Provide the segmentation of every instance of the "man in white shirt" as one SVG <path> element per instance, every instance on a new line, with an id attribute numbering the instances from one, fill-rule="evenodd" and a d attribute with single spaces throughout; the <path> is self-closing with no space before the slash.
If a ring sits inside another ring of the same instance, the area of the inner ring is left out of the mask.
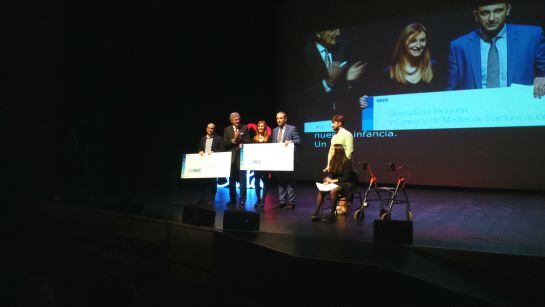
<path id="1" fill-rule="evenodd" d="M 206 154 L 210 154 L 214 152 L 219 152 L 223 151 L 223 141 L 221 137 L 215 134 L 215 123 L 208 123 L 206 129 L 206 135 L 201 138 L 199 145 L 199 154 L 202 156 Z M 208 178 L 202 180 L 203 185 L 201 202 L 205 203 L 213 206 L 217 190 L 217 178 Z"/>

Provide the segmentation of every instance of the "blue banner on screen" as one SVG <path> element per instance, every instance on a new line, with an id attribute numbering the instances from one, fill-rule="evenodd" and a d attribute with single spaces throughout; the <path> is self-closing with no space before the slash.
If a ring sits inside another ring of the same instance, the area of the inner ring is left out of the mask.
<path id="1" fill-rule="evenodd" d="M 362 127 L 363 131 L 382 130 L 411 130 L 500 127 L 545 126 L 545 102 L 533 97 L 533 86 L 512 84 L 512 87 L 424 93 L 368 97 L 368 108 L 363 110 L 362 119 Z"/>
<path id="2" fill-rule="evenodd" d="M 326 132 L 333 132 L 333 130 L 331 124 L 331 120 L 324 120 L 326 121 L 308 122 L 304 123 L 304 131 L 305 133 Z"/>

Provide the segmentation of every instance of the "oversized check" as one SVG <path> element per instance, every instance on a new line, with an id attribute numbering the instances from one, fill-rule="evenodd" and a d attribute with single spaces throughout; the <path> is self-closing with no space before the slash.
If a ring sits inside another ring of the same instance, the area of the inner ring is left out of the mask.
<path id="1" fill-rule="evenodd" d="M 216 152 L 209 154 L 204 154 L 202 157 L 198 154 L 185 154 L 183 158 L 181 176 L 182 179 L 199 178 L 209 178 L 228 177 L 230 176 L 231 160 L 231 152 Z"/>
<path id="2" fill-rule="evenodd" d="M 290 143 L 286 147 L 284 143 L 265 143 L 263 144 L 244 144 L 241 153 L 241 170 L 251 170 L 274 171 L 294 171 L 294 144 Z"/>
<path id="3" fill-rule="evenodd" d="M 364 131 L 379 130 L 407 130 L 499 127 L 545 126 L 545 102 L 533 97 L 533 85 L 524 85 L 512 84 L 510 87 L 437 92 L 413 94 L 406 94 L 368 97 L 368 107 L 362 111 L 362 126 Z"/>

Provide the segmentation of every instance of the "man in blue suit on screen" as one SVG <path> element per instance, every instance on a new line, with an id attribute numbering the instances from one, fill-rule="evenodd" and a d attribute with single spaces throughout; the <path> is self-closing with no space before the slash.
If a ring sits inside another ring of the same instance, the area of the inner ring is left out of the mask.
<path id="1" fill-rule="evenodd" d="M 478 29 L 454 40 L 450 43 L 449 64 L 449 90 L 490 88 L 499 87 L 509 87 L 512 83 L 528 85 L 534 85 L 534 96 L 539 98 L 545 94 L 545 41 L 542 28 L 535 26 L 508 24 L 506 20 L 511 10 L 511 4 L 506 2 L 490 1 L 480 1 L 474 12 L 475 19 L 479 25 Z"/>

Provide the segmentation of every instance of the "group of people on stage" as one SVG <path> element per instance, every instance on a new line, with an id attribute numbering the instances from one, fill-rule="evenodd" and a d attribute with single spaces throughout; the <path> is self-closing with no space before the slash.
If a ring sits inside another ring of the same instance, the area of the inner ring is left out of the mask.
<path id="1" fill-rule="evenodd" d="M 429 43 L 430 39 L 428 30 L 422 23 L 413 23 L 406 26 L 399 36 L 392 53 L 391 63 L 384 69 L 384 73 L 378 77 L 380 86 L 379 95 L 429 92 L 434 91 L 507 87 L 514 83 L 534 86 L 534 96 L 539 98 L 545 95 L 545 40 L 543 30 L 540 26 L 520 25 L 506 23 L 511 11 L 511 5 L 508 1 L 481 0 L 474 10 L 474 18 L 479 27 L 475 30 L 451 41 L 448 56 L 448 66 L 433 59 Z M 340 99 L 345 104 L 354 105 L 346 102 L 358 97 L 361 108 L 367 107 L 367 96 L 360 93 L 345 94 L 351 91 L 353 83 L 362 77 L 364 73 L 361 60 L 351 63 L 351 57 L 347 55 L 347 42 L 339 38 L 342 31 L 338 28 L 316 32 L 306 49 L 307 67 L 308 76 L 307 97 L 316 104 L 338 111 L 341 106 Z"/>
<path id="2" fill-rule="evenodd" d="M 406 26 L 399 36 L 395 45 L 391 62 L 384 70 L 379 83 L 383 89 L 382 94 L 393 94 L 427 92 L 431 91 L 507 87 L 513 83 L 533 85 L 535 98 L 545 95 L 545 40 L 542 27 L 510 24 L 506 22 L 511 10 L 511 4 L 505 1 L 484 0 L 474 8 L 474 18 L 478 25 L 477 29 L 452 41 L 449 48 L 448 67 L 439 63 L 432 56 L 429 43 L 430 37 L 427 29 L 422 23 L 413 23 Z M 307 119 L 312 112 L 318 112 L 321 117 L 326 110 L 352 115 L 354 109 L 343 109 L 339 102 L 353 97 L 358 98 L 361 108 L 367 107 L 367 96 L 350 92 L 365 73 L 366 62 L 354 61 L 349 57 L 346 42 L 339 39 L 341 31 L 337 28 L 316 32 L 311 43 L 306 46 L 307 71 L 310 83 L 306 90 L 313 103 L 313 107 L 305 109 Z M 236 181 L 240 183 L 239 204 L 246 205 L 246 171 L 240 171 L 240 151 L 243 144 L 252 143 L 302 143 L 296 127 L 287 124 L 287 114 L 281 111 L 276 114 L 277 126 L 272 132 L 265 121 L 259 121 L 255 133 L 251 138 L 248 126 L 241 124 L 241 115 L 233 111 L 229 118 L 231 124 L 224 129 L 223 138 L 215 134 L 215 124 L 207 124 L 207 134 L 201 139 L 199 150 L 201 155 L 216 151 L 232 151 L 228 206 L 237 204 Z M 327 192 L 318 192 L 315 209 L 311 217 L 312 221 L 335 221 L 337 201 L 342 197 L 350 197 L 354 181 L 354 173 L 351 162 L 354 147 L 352 134 L 344 128 L 345 116 L 337 115 L 332 118 L 332 127 L 336 132 L 331 141 L 325 172 L 324 184 L 335 184 L 339 187 Z M 274 176 L 278 185 L 278 208 L 294 209 L 296 205 L 294 172 L 275 172 Z M 264 207 L 271 174 L 265 171 L 256 171 L 254 175 L 257 200 L 253 207 Z M 216 193 L 216 180 L 210 180 L 205 201 L 212 204 Z M 320 212 L 328 193 L 332 204 L 330 213 L 322 219 Z M 442 78 L 441 69 L 448 70 L 447 78 Z M 262 190 L 260 180 L 264 185 Z"/>
<path id="3" fill-rule="evenodd" d="M 286 147 L 289 143 L 301 144 L 301 139 L 295 126 L 287 124 L 287 113 L 281 111 L 276 114 L 276 122 L 278 126 L 271 132 L 265 120 L 259 121 L 253 139 L 250 135 L 250 131 L 246 125 L 241 124 L 241 117 L 239 113 L 235 112 L 231 113 L 229 117 L 231 125 L 225 127 L 223 137 L 214 134 L 215 126 L 213 123 L 208 123 L 206 134 L 201 140 L 198 153 L 202 155 L 216 151 L 231 151 L 231 171 L 229 181 L 229 193 L 230 199 L 227 206 L 236 205 L 237 201 L 236 186 L 236 182 L 239 182 L 240 188 L 240 196 L 239 201 L 240 205 L 244 206 L 246 202 L 246 171 L 240 170 L 240 151 L 243 144 L 254 143 L 284 143 Z M 279 203 L 276 207 L 279 208 L 294 209 L 296 205 L 295 188 L 295 181 L 293 172 L 285 171 L 274 173 L 278 187 Z M 271 174 L 265 171 L 254 171 L 254 178 L 257 200 L 253 207 L 264 207 Z M 214 199 L 216 192 L 216 179 L 211 179 L 205 184 L 204 201 L 210 204 L 214 204 Z M 260 181 L 263 182 L 263 189 L 261 188 Z"/>
<path id="4" fill-rule="evenodd" d="M 230 199 L 226 206 L 237 205 L 236 182 L 240 183 L 240 195 L 239 204 L 244 206 L 246 202 L 246 171 L 240 170 L 240 151 L 244 143 L 282 143 L 286 146 L 291 143 L 300 144 L 301 140 L 296 127 L 288 124 L 286 112 L 277 112 L 276 117 L 277 126 L 271 132 L 265 121 L 259 121 L 254 136 L 250 137 L 249 128 L 241 123 L 240 113 L 234 112 L 228 116 L 231 124 L 224 129 L 223 138 L 215 134 L 215 123 L 209 123 L 206 128 L 206 135 L 202 137 L 199 146 L 199 155 L 210 154 L 214 152 L 231 151 L 231 171 L 229 181 L 229 193 Z M 332 127 L 336 134 L 332 137 L 326 166 L 323 170 L 326 175 L 323 180 L 324 185 L 335 183 L 337 187 L 328 192 L 318 192 L 315 209 L 312 214 L 311 218 L 314 222 L 322 220 L 327 222 L 336 221 L 336 208 L 338 201 L 341 197 L 350 198 L 355 184 L 354 172 L 352 168 L 351 159 L 354 148 L 353 134 L 344 128 L 345 119 L 343 115 L 335 115 L 332 119 Z M 290 171 L 274 172 L 278 188 L 278 203 L 275 208 L 295 209 L 296 203 L 294 172 Z M 253 208 L 264 208 L 271 174 L 266 171 L 254 171 L 255 188 L 257 200 Z M 203 202 L 213 205 L 217 189 L 217 179 L 206 179 L 203 194 Z M 324 202 L 324 198 L 328 193 L 332 203 L 329 214 L 322 219 L 320 212 Z M 262 189 L 259 181 L 263 181 L 263 189 Z"/>

